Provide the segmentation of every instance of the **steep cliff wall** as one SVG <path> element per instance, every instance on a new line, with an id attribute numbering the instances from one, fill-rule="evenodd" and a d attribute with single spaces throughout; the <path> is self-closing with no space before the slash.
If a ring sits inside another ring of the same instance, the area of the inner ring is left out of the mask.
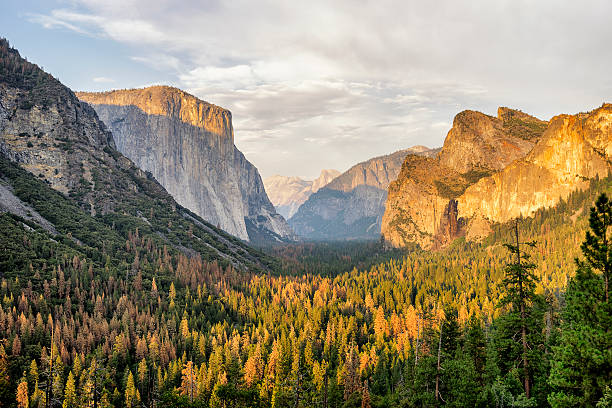
<path id="1" fill-rule="evenodd" d="M 409 155 L 404 161 L 401 171 L 396 180 L 389 185 L 387 202 L 382 222 L 381 231 L 386 241 L 396 246 L 404 246 L 410 243 L 416 243 L 427 249 L 439 247 L 444 245 L 464 232 L 462 224 L 453 229 L 446 229 L 444 225 L 457 224 L 457 220 L 448 219 L 455 213 L 449 208 L 453 207 L 452 201 L 469 185 L 469 180 L 454 170 L 443 165 L 436 159 Z M 453 232 L 453 236 L 442 234 L 446 231 Z"/>
<path id="2" fill-rule="evenodd" d="M 396 179 L 400 171 L 404 159 L 408 154 L 416 152 L 423 155 L 434 155 L 438 152 L 419 146 L 414 148 L 396 152 L 390 155 L 374 158 L 356 165 L 336 178 L 323 188 L 308 198 L 289 222 L 298 235 L 310 239 L 377 239 L 380 233 L 381 223 L 389 183 Z"/>
<path id="3" fill-rule="evenodd" d="M 586 187 L 590 178 L 606 176 L 612 169 L 611 161 L 612 145 L 612 104 L 606 104 L 592 112 L 575 115 L 561 115 L 553 118 L 548 128 L 531 152 L 522 159 L 512 163 L 503 170 L 481 180 L 468 188 L 462 196 L 458 198 L 459 216 L 467 218 L 478 218 L 495 222 L 504 222 L 519 216 L 530 216 L 540 208 L 553 206 L 560 200 L 576 189 Z"/>
<path id="4" fill-rule="evenodd" d="M 339 175 L 339 171 L 331 169 L 323 169 L 319 177 L 314 180 L 304 180 L 298 177 L 290 177 L 278 175 L 272 176 L 264 180 L 264 185 L 268 196 L 278 212 L 287 219 L 291 218 L 297 211 L 302 204 L 314 193 L 326 185 Z"/>
<path id="5" fill-rule="evenodd" d="M 498 117 L 492 117 L 476 111 L 463 111 L 455 116 L 453 125 L 446 138 L 439 156 L 440 163 L 461 173 L 466 173 L 470 171 L 496 171 L 504 168 L 513 161 L 524 156 L 533 148 L 535 140 L 540 136 L 546 127 L 546 123 L 519 111 L 501 107 L 498 111 Z"/>
<path id="6" fill-rule="evenodd" d="M 466 235 L 470 238 L 476 238 L 488 233 L 490 224 L 465 213 L 463 195 L 470 186 L 498 172 L 529 153 L 533 149 L 548 123 L 516 110 L 499 107 L 497 118 L 473 111 L 465 111 L 458 114 L 438 156 L 432 159 L 425 159 L 414 156 L 408 156 L 396 181 L 390 184 L 381 230 L 386 241 L 395 246 L 402 246 L 415 242 L 425 249 L 439 248 L 449 244 L 455 238 Z"/>
<path id="7" fill-rule="evenodd" d="M 129 90 L 100 93 L 77 93 L 78 97 L 91 105 L 112 132 L 118 149 L 143 169 L 150 172 L 173 196 L 182 205 L 190 209 L 211 223 L 244 240 L 258 240 L 262 239 L 281 240 L 292 239 L 293 235 L 285 220 L 275 211 L 266 194 L 258 171 L 235 146 L 230 111 L 203 101 L 176 88 L 156 86 L 143 89 Z"/>
<path id="8" fill-rule="evenodd" d="M 72 91 L 37 66 L 26 61 L 0 37 L 0 212 L 8 211 L 29 220 L 62 239 L 70 239 L 83 248 L 90 257 L 89 249 L 94 249 L 94 253 L 114 258 L 116 252 L 125 251 L 125 240 L 139 230 L 143 241 L 158 247 L 168 246 L 190 257 L 196 254 L 206 260 L 250 270 L 266 269 L 273 264 L 267 257 L 237 239 L 211 225 L 178 204 L 162 186 L 117 150 L 111 134 L 92 108 L 78 99 Z M 104 258 L 94 256 L 90 262 L 104 262 Z"/>

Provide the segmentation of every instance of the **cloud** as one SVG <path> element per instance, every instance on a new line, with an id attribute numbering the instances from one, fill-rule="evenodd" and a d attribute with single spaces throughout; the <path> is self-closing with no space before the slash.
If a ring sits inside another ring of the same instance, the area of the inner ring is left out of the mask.
<path id="1" fill-rule="evenodd" d="M 612 4 L 603 0 L 590 0 L 561 7 L 554 1 L 503 0 L 459 2 L 452 0 L 432 2 L 382 0 L 357 2 L 350 0 L 297 2 L 236 0 L 231 2 L 186 0 L 179 2 L 167 0 L 70 0 L 45 15 L 30 15 L 30 20 L 50 29 L 70 30 L 80 35 L 106 38 L 130 47 L 131 60 L 176 77 L 175 83 L 206 100 L 232 110 L 237 144 L 263 173 L 318 175 L 320 168 L 347 168 L 359 160 L 418 144 L 440 146 L 456 112 L 467 108 L 493 113 L 498 105 L 514 106 L 546 118 L 556 113 L 586 110 L 609 98 L 609 67 L 612 63 L 612 52 L 607 41 L 612 35 L 610 19 Z"/>
<path id="2" fill-rule="evenodd" d="M 105 77 L 94 77 L 92 80 L 93 82 L 98 83 L 114 83 L 115 81 L 114 79 Z"/>

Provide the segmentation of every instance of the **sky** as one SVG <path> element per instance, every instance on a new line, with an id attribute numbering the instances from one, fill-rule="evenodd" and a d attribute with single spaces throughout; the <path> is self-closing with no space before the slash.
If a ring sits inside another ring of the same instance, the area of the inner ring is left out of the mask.
<path id="1" fill-rule="evenodd" d="M 380 0 L 263 0 L 200 1 L 124 0 L 2 0 L 0 7 L 0 33 L 30 61 L 38 64 L 74 90 L 98 91 L 164 84 L 184 89 L 202 99 L 232 111 L 236 145 L 259 170 L 263 178 L 276 174 L 314 179 L 323 168 L 344 171 L 358 162 L 415 145 L 441 146 L 456 114 L 467 108 L 495 115 L 498 105 L 517 108 L 546 120 L 557 114 L 587 111 L 612 100 L 612 23 L 612 1 L 483 0 L 392 1 Z"/>

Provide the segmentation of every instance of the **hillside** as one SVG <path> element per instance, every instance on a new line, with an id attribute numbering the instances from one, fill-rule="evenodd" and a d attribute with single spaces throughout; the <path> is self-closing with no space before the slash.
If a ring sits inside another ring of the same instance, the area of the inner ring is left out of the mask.
<path id="1" fill-rule="evenodd" d="M 154 243 L 191 256 L 197 254 L 210 261 L 214 260 L 243 269 L 248 267 L 267 268 L 267 258 L 177 204 L 169 194 L 148 174 L 142 171 L 115 149 L 112 135 L 89 106 L 80 102 L 70 90 L 44 71 L 24 59 L 2 39 L 0 47 L 0 152 L 3 162 L 3 198 L 11 202 L 2 206 L 22 217 L 26 208 L 32 208 L 42 216 L 30 219 L 62 234 L 68 234 L 76 240 L 105 253 L 111 252 L 124 245 L 128 235 L 138 230 Z M 114 237 L 107 242 L 97 240 L 98 234 L 109 229 Z M 7 159 L 28 171 L 28 176 L 9 163 Z"/>

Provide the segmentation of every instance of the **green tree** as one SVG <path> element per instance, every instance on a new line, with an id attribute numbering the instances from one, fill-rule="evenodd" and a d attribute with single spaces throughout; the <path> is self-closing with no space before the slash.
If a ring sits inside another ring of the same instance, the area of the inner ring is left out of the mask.
<path id="1" fill-rule="evenodd" d="M 134 378 L 131 370 L 128 374 L 125 390 L 125 408 L 131 408 L 137 406 L 140 400 L 140 396 L 138 391 L 135 386 Z"/>
<path id="2" fill-rule="evenodd" d="M 558 346 L 554 347 L 549 382 L 553 390 L 547 399 L 553 407 L 593 407 L 604 395 L 605 387 L 612 382 L 612 334 L 609 329 L 612 325 L 612 308 L 610 304 L 608 293 L 609 288 L 607 275 L 612 268 L 610 259 L 609 234 L 610 221 L 612 217 L 612 204 L 603 193 L 596 202 L 595 207 L 591 209 L 589 223 L 592 230 L 586 234 L 586 238 L 581 248 L 587 261 L 577 261 L 576 275 L 571 279 L 566 294 L 566 304 L 562 314 L 563 319 L 561 334 Z"/>
<path id="3" fill-rule="evenodd" d="M 526 397 L 529 399 L 531 394 L 531 385 L 529 361 L 529 349 L 533 349 L 529 343 L 528 336 L 530 329 L 529 322 L 533 304 L 536 299 L 535 291 L 537 279 L 533 271 L 537 266 L 529 260 L 529 256 L 520 249 L 522 244 L 533 247 L 536 243 L 532 242 L 521 243 L 519 237 L 518 220 L 514 229 L 515 244 L 505 244 L 506 247 L 515 258 L 515 261 L 508 264 L 505 269 L 505 276 L 501 284 L 505 292 L 501 300 L 500 306 L 510 305 L 511 309 L 509 313 L 510 321 L 516 330 L 520 334 L 521 350 L 522 380 Z"/>
<path id="4" fill-rule="evenodd" d="M 63 408 L 72 408 L 77 406 L 77 402 L 76 387 L 74 377 L 72 371 L 70 371 L 67 379 L 66 384 L 64 391 L 64 397 Z"/>

